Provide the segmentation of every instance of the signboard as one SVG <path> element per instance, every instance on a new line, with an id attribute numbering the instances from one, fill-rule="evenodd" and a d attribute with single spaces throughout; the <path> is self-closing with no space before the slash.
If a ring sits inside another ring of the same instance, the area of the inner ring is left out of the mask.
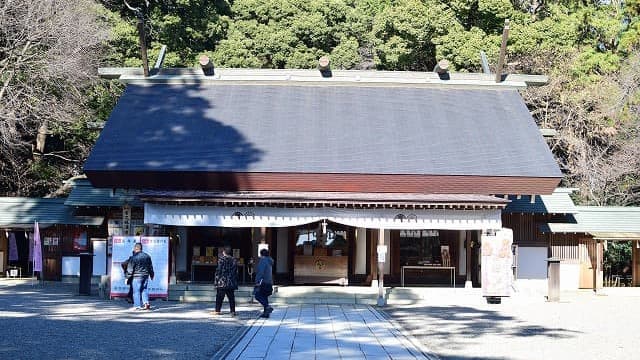
<path id="1" fill-rule="evenodd" d="M 74 231 L 73 240 L 73 250 L 78 251 L 85 251 L 88 249 L 87 234 L 87 233 L 77 229 Z"/>
<path id="2" fill-rule="evenodd" d="M 122 208 L 122 231 L 123 235 L 130 235 L 131 223 L 131 207 L 128 205 L 124 205 Z"/>
<path id="3" fill-rule="evenodd" d="M 377 247 L 378 261 L 379 263 L 383 263 L 386 262 L 387 245 L 378 245 Z"/>
<path id="4" fill-rule="evenodd" d="M 150 298 L 168 298 L 169 258 L 169 241 L 168 237 L 134 236 L 113 236 L 111 274 L 111 297 L 126 297 L 130 287 L 125 282 L 125 277 L 121 264 L 131 256 L 134 245 L 138 242 L 142 243 L 143 251 L 151 256 L 155 274 L 154 279 L 149 281 L 148 287 Z"/>
<path id="5" fill-rule="evenodd" d="M 507 297 L 511 295 L 511 289 L 513 277 L 512 268 L 512 261 L 513 254 L 511 249 L 513 240 L 513 234 L 511 229 L 503 228 L 495 232 L 495 234 L 483 234 L 481 238 L 481 259 L 482 295 L 486 297 Z"/>

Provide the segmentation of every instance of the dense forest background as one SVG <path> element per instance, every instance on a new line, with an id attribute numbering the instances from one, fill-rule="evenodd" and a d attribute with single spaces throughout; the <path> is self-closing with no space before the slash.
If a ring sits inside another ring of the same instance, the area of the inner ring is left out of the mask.
<path id="1" fill-rule="evenodd" d="M 129 0 L 129 5 L 140 8 L 144 17 L 150 61 L 154 62 L 162 45 L 169 47 L 164 66 L 194 66 L 199 55 L 207 53 L 218 67 L 285 68 L 314 68 L 320 55 L 330 55 L 332 68 L 431 71 L 438 60 L 447 58 L 455 71 L 480 72 L 479 52 L 485 50 L 491 64 L 496 65 L 504 21 L 509 18 L 511 27 L 507 51 L 507 68 L 510 73 L 545 74 L 551 79 L 548 85 L 524 90 L 523 96 L 539 127 L 555 129 L 558 134 L 547 141 L 565 174 L 564 185 L 581 189 L 576 200 L 585 205 L 640 205 L 640 0 L 553 0 L 320 0 L 316 1 L 288 0 Z M 120 83 L 97 78 L 98 66 L 141 66 L 135 13 L 121 0 L 0 0 L 0 196 L 54 196 L 64 180 L 82 173 L 83 162 L 123 88 Z"/>

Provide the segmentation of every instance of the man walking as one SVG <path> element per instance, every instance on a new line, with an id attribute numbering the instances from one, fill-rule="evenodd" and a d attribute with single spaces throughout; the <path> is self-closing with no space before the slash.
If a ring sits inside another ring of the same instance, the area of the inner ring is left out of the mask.
<path id="1" fill-rule="evenodd" d="M 220 315 L 222 304 L 225 294 L 229 301 L 230 311 L 232 316 L 236 316 L 235 307 L 235 297 L 234 292 L 238 287 L 238 278 L 237 261 L 232 255 L 231 246 L 225 246 L 223 249 L 222 255 L 218 260 L 218 265 L 216 269 L 214 283 L 217 291 L 216 294 L 216 302 L 214 315 Z"/>
<path id="2" fill-rule="evenodd" d="M 256 268 L 256 279 L 254 293 L 256 300 L 262 304 L 264 309 L 263 314 L 260 316 L 268 319 L 274 307 L 269 306 L 268 296 L 270 296 L 273 292 L 273 287 L 272 268 L 274 261 L 269 255 L 269 251 L 263 248 L 260 252 L 261 257 Z"/>
<path id="3" fill-rule="evenodd" d="M 154 272 L 151 257 L 146 253 L 142 251 L 142 243 L 135 243 L 133 251 L 134 254 L 130 257 L 127 269 L 128 276 L 132 277 L 133 299 L 134 306 L 132 310 L 150 310 L 148 285 L 149 279 L 153 280 L 154 276 Z"/>

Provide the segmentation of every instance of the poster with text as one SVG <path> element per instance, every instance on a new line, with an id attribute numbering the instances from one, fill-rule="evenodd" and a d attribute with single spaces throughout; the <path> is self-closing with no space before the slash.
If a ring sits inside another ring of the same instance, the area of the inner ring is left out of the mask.
<path id="1" fill-rule="evenodd" d="M 79 230 L 75 230 L 73 237 L 73 249 L 76 251 L 84 251 L 88 250 L 87 233 Z"/>
<path id="2" fill-rule="evenodd" d="M 122 263 L 128 259 L 132 254 L 135 243 L 141 242 L 143 247 L 143 251 L 151 257 L 155 274 L 154 279 L 149 281 L 148 287 L 150 298 L 168 298 L 168 287 L 169 241 L 168 237 L 122 236 L 114 236 L 112 243 L 111 291 L 111 297 L 126 297 L 130 287 L 126 283 Z"/>
<path id="3" fill-rule="evenodd" d="M 513 275 L 511 266 L 513 261 L 511 247 L 513 240 L 513 234 L 511 229 L 505 228 L 496 231 L 494 235 L 483 234 L 481 238 L 481 271 L 482 295 L 494 297 L 507 297 L 511 295 L 511 291 Z"/>
<path id="4" fill-rule="evenodd" d="M 151 236 L 141 236 L 141 242 L 143 246 L 143 251 L 150 255 L 151 257 L 155 274 L 154 279 L 149 281 L 148 287 L 150 298 L 168 298 L 169 263 L 169 237 Z"/>

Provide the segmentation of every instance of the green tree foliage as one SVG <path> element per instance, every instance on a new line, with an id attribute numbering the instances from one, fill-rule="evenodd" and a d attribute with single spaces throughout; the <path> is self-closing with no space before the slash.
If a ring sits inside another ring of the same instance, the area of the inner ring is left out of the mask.
<path id="1" fill-rule="evenodd" d="M 606 276 L 615 275 L 623 275 L 628 276 L 631 274 L 632 248 L 632 242 L 628 241 L 624 241 L 620 242 L 608 242 L 607 248 L 604 253 L 604 265 Z"/>
<path id="2" fill-rule="evenodd" d="M 350 29 L 346 21 L 348 17 L 352 16 L 353 8 L 347 5 L 344 1 L 330 0 L 311 2 L 296 0 L 240 0 L 233 3 L 231 17 L 227 18 L 229 24 L 228 37 L 220 42 L 213 53 L 214 61 L 222 66 L 237 67 L 292 68 L 310 68 L 315 66 L 319 57 L 336 51 L 336 67 L 355 65 L 358 61 L 358 36 Z"/>
<path id="3" fill-rule="evenodd" d="M 225 37 L 227 24 L 224 20 L 224 16 L 229 14 L 230 6 L 228 2 L 223 0 L 149 0 L 147 5 L 145 1 L 139 0 L 129 0 L 129 4 L 142 10 L 145 21 L 146 41 L 149 48 L 149 57 L 152 62 L 157 56 L 162 45 L 167 45 L 168 51 L 165 61 L 165 66 L 192 66 L 198 54 L 214 48 L 217 43 Z M 115 51 L 114 57 L 115 63 L 111 63 L 112 66 L 141 66 L 138 43 L 138 34 L 136 28 L 137 21 L 136 14 L 125 6 L 124 1 L 120 0 L 102 0 L 101 2 L 108 10 L 110 14 L 106 15 L 111 21 L 113 30 L 112 37 L 112 44 Z"/>
<path id="4" fill-rule="evenodd" d="M 431 71 L 439 59 L 448 59 L 454 71 L 480 71 L 480 51 L 487 53 L 492 69 L 497 63 L 503 26 L 506 19 L 510 20 L 506 71 L 549 75 L 551 80 L 548 86 L 529 89 L 523 93 L 533 115 L 540 126 L 557 129 L 560 135 L 549 142 L 566 176 L 565 185 L 581 187 L 584 202 L 596 204 L 640 204 L 640 176 L 637 150 L 640 137 L 639 103 L 640 61 L 637 53 L 640 46 L 640 0 L 615 1 L 539 0 L 333 0 L 308 1 L 300 0 L 147 0 L 128 0 L 129 4 L 143 11 L 150 63 L 154 62 L 162 45 L 169 46 L 164 66 L 193 66 L 199 54 L 208 54 L 218 67 L 284 68 L 315 68 L 320 56 L 329 55 L 333 69 L 366 69 Z M 110 26 L 110 36 L 100 60 L 104 66 L 141 66 L 136 15 L 120 0 L 99 0 L 103 7 L 96 7 L 97 20 Z M 122 85 L 105 81 L 83 88 L 83 98 L 75 103 L 87 105 L 84 111 L 72 113 L 80 124 L 105 120 L 122 90 Z M 96 135 L 84 124 L 67 141 L 87 148 Z M 38 168 L 38 174 L 48 174 L 47 168 Z M 69 129 L 54 124 L 51 129 Z"/>

